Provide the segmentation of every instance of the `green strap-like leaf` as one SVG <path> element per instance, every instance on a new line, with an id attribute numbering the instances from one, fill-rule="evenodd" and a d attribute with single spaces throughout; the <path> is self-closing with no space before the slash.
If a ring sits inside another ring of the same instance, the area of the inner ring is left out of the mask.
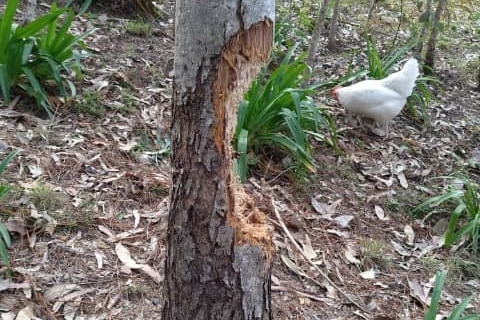
<path id="1" fill-rule="evenodd" d="M 441 295 L 443 285 L 445 280 L 446 272 L 445 270 L 442 270 L 437 273 L 433 290 L 430 306 L 424 318 L 426 320 L 435 320 L 439 307 L 439 303 Z"/>
<path id="2" fill-rule="evenodd" d="M 0 241 L 2 241 L 5 243 L 6 247 L 10 247 L 11 245 L 11 239 L 8 231 L 5 226 L 1 221 L 0 224 Z"/>
<path id="3" fill-rule="evenodd" d="M 1 17 L 0 26 L 0 56 L 4 53 L 7 48 L 8 44 L 11 37 L 12 27 L 14 20 L 16 9 L 19 3 L 19 0 L 8 0 L 6 6 L 5 11 Z"/>
<path id="4" fill-rule="evenodd" d="M 0 175 L 2 174 L 8 164 L 19 152 L 19 150 L 15 150 L 11 152 L 7 155 L 7 157 L 3 159 L 0 163 Z"/>

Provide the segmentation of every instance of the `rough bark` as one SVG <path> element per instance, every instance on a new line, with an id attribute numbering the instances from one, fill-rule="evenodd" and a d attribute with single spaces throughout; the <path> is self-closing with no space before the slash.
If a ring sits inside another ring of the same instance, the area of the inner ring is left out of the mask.
<path id="1" fill-rule="evenodd" d="M 447 7 L 448 1 L 446 0 L 439 0 L 435 13 L 435 16 L 432 29 L 427 45 L 425 56 L 423 71 L 426 75 L 431 75 L 434 73 L 434 69 L 436 49 L 437 39 L 440 32 L 440 22 Z"/>
<path id="2" fill-rule="evenodd" d="M 163 319 L 271 319 L 270 290 L 270 272 L 274 248 L 264 214 L 258 210 L 241 185 L 237 183 L 233 168 L 231 142 L 235 126 L 237 106 L 244 91 L 270 55 L 273 35 L 274 1 L 236 0 L 213 1 L 209 0 L 190 1 L 186 0 L 177 0 L 176 15 L 176 31 L 174 96 L 172 134 L 172 183 L 165 269 L 166 300 L 163 312 Z"/>
<path id="3" fill-rule="evenodd" d="M 309 66 L 313 68 L 315 61 L 316 54 L 318 50 L 320 37 L 323 30 L 323 26 L 327 9 L 329 4 L 330 0 L 324 0 L 317 19 L 312 36 L 312 37 L 308 54 L 307 61 L 306 61 Z"/>
<path id="4" fill-rule="evenodd" d="M 340 49 L 337 44 L 335 38 L 337 31 L 339 10 L 340 0 L 334 0 L 336 1 L 334 7 L 334 9 L 331 21 L 328 40 L 327 47 L 328 48 L 330 52 L 336 53 L 340 51 Z"/>

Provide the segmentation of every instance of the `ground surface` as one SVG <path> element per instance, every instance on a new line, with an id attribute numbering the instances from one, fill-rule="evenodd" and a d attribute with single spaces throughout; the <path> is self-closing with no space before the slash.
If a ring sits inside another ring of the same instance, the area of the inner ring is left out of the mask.
<path id="1" fill-rule="evenodd" d="M 2 217 L 13 236 L 13 245 L 10 251 L 13 274 L 5 279 L 5 269 L 0 269 L 0 319 L 14 319 L 18 313 L 29 319 L 159 319 L 162 302 L 163 262 L 169 180 L 168 146 L 174 41 L 172 20 L 155 23 L 150 38 L 127 33 L 128 17 L 123 12 L 97 7 L 92 15 L 81 17 L 75 26 L 79 31 L 93 26 L 98 29 L 85 41 L 92 54 L 86 61 L 85 78 L 79 86 L 80 97 L 59 107 L 54 119 L 46 120 L 25 111 L 23 98 L 8 108 L 0 108 L 0 138 L 9 146 L 22 150 L 3 177 L 13 184 L 11 193 L 2 206 Z M 443 215 L 423 219 L 410 215 L 411 208 L 430 195 L 438 194 L 452 181 L 441 178 L 454 172 L 468 173 L 473 181 L 479 182 L 480 94 L 473 90 L 474 83 L 464 77 L 454 57 L 444 54 L 438 59 L 442 85 L 436 92 L 438 99 L 431 106 L 431 126 L 424 126 L 404 115 L 396 117 L 389 140 L 372 135 L 366 130 L 347 125 L 342 110 L 335 107 L 325 94 L 319 94 L 318 104 L 328 106 L 335 119 L 339 133 L 339 144 L 344 153 L 338 157 L 330 148 L 319 145 L 315 152 L 319 167 L 312 183 L 292 184 L 285 177 L 255 176 L 246 186 L 268 214 L 275 229 L 274 238 L 278 252 L 273 273 L 273 295 L 274 319 L 422 319 L 435 272 L 444 266 L 450 270 L 442 300 L 442 311 L 451 310 L 460 299 L 473 293 L 470 311 L 480 312 L 480 273 L 473 257 L 460 247 L 450 252 L 439 245 Z M 314 75 L 319 79 L 346 72 L 348 61 L 345 55 L 331 55 L 322 49 Z M 344 40 L 344 52 L 350 52 L 361 45 L 358 40 Z M 300 252 L 293 243 L 293 239 L 302 246 Z"/>

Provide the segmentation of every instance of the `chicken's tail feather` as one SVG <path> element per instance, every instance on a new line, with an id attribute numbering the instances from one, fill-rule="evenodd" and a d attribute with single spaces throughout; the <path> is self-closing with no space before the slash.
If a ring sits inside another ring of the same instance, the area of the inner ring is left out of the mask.
<path id="1" fill-rule="evenodd" d="M 392 74 L 386 78 L 382 80 L 383 84 L 388 87 L 400 94 L 402 97 L 406 98 L 412 94 L 416 79 L 418 77 L 419 73 L 418 63 L 416 59 L 412 57 L 405 64 L 403 68 L 399 71 Z"/>
<path id="2" fill-rule="evenodd" d="M 417 60 L 414 58 L 410 58 L 405 64 L 403 68 L 402 67 L 402 71 L 407 78 L 414 82 L 418 76 L 419 74 L 419 69 Z"/>

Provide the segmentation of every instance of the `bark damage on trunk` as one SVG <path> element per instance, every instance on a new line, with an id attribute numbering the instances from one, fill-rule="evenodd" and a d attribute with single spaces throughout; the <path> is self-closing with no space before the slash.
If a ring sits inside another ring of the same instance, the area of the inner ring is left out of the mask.
<path id="1" fill-rule="evenodd" d="M 187 0 L 178 0 L 176 11 L 176 46 L 173 119 L 172 128 L 172 183 L 165 269 L 166 279 L 165 287 L 166 301 L 162 319 L 271 319 L 270 292 L 270 272 L 274 249 L 265 216 L 237 181 L 233 168 L 233 152 L 231 143 L 236 123 L 237 107 L 245 91 L 270 55 L 273 33 L 274 1 L 265 1 L 260 4 L 253 0 L 212 1 L 208 0 L 192 2 Z"/>

